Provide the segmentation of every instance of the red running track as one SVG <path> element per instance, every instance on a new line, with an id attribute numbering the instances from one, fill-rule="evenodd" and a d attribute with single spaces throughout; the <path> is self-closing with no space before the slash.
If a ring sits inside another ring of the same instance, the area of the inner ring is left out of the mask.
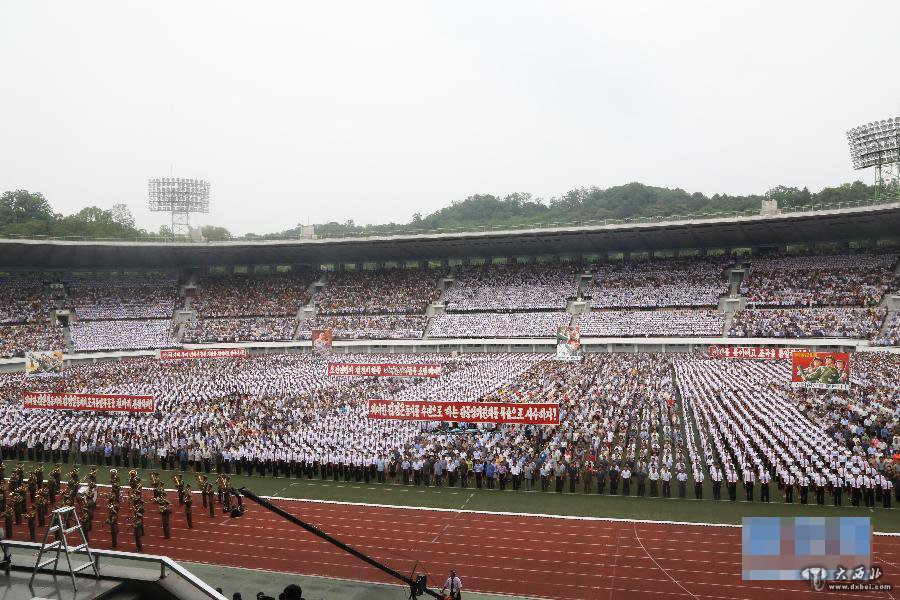
<path id="1" fill-rule="evenodd" d="M 900 597 L 900 586 L 897 592 L 815 592 L 805 582 L 746 582 L 741 580 L 740 528 L 660 524 L 419 510 L 287 500 L 277 500 L 276 504 L 397 570 L 409 574 L 416 565 L 430 575 L 429 584 L 439 588 L 451 568 L 457 569 L 467 590 L 564 600 L 652 598 L 663 600 L 678 598 L 773 600 L 780 598 L 887 598 Z M 148 501 L 143 551 L 185 561 L 395 584 L 396 580 L 305 531 L 248 502 L 246 515 L 234 520 L 220 512 L 211 519 L 195 495 L 193 530 L 187 530 L 184 516 L 173 496 L 172 537 L 164 540 L 158 512 Z M 883 582 L 900 584 L 900 537 L 875 536 L 873 563 L 883 566 Z M 91 538 L 92 547 L 109 548 L 109 531 L 97 524 L 106 514 L 98 510 Z M 134 540 L 125 518 L 120 517 L 119 550 L 134 551 Z M 14 539 L 28 538 L 23 526 L 15 527 Z M 130 507 L 124 507 L 122 515 L 130 515 Z"/>

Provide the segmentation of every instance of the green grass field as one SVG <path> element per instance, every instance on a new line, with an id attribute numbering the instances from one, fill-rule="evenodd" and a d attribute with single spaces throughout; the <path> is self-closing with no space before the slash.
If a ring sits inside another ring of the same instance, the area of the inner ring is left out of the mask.
<path id="1" fill-rule="evenodd" d="M 712 501 L 711 483 L 706 482 L 703 501 L 693 500 L 693 486 L 688 486 L 688 499 L 643 498 L 576 493 L 535 492 L 464 489 L 408 486 L 387 484 L 346 482 L 252 476 L 232 476 L 232 483 L 238 488 L 245 486 L 257 494 L 301 499 L 369 503 L 427 508 L 462 509 L 479 511 L 532 513 L 537 514 L 706 523 L 739 524 L 743 516 L 872 516 L 874 531 L 900 532 L 900 516 L 895 509 L 851 507 L 845 493 L 843 508 L 830 506 L 830 496 L 826 496 L 828 503 L 824 506 L 783 503 L 777 487 L 771 486 L 772 503 Z M 97 483 L 109 483 L 108 467 L 99 467 Z M 172 475 L 177 471 L 160 471 L 166 487 L 173 488 Z M 123 486 L 127 485 L 128 469 L 118 469 Z M 138 470 L 146 486 L 149 482 L 149 470 Z M 197 489 L 193 474 L 187 473 L 184 480 Z M 13 461 L 6 461 L 7 476 L 17 463 Z M 79 471 L 83 480 L 91 467 L 82 466 Z M 64 465 L 63 482 L 72 466 Z M 26 473 L 37 464 L 25 462 Z M 738 498 L 744 498 L 743 488 L 738 485 Z M 53 465 L 44 464 L 45 477 Z M 673 493 L 677 494 L 677 485 L 672 485 Z"/>

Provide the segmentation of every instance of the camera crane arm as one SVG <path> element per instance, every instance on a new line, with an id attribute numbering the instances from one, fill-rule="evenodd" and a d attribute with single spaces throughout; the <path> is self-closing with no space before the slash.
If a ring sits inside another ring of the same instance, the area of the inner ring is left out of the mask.
<path id="1" fill-rule="evenodd" d="M 442 600 L 443 596 L 427 587 L 424 582 L 413 579 L 383 564 L 312 525 L 302 520 L 242 487 L 237 491 L 243 496 L 264 508 L 276 514 L 359 559 L 401 581 L 408 585 L 413 592 L 413 598 L 424 593 L 438 600 Z"/>

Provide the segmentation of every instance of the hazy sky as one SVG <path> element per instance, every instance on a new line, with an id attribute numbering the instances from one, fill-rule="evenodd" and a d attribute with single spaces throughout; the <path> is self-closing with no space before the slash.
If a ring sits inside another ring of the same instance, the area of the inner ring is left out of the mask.
<path id="1" fill-rule="evenodd" d="M 5 2 L 0 5 L 0 191 L 21 188 L 43 192 L 57 211 L 69 214 L 87 205 L 129 204 L 140 226 L 155 229 L 168 219 L 146 211 L 147 178 L 170 175 L 211 181 L 211 214 L 194 218 L 197 224 L 222 224 L 237 233 L 278 231 L 305 221 L 406 222 L 415 211 L 425 214 L 471 194 L 529 192 L 546 199 L 580 186 L 610 186 L 633 181 L 705 192 L 754 193 L 778 184 L 820 187 L 873 176 L 851 170 L 844 132 L 855 125 L 900 114 L 900 80 L 895 73 L 900 50 L 900 1 L 638 2 L 415 1 L 411 2 L 191 2 Z"/>

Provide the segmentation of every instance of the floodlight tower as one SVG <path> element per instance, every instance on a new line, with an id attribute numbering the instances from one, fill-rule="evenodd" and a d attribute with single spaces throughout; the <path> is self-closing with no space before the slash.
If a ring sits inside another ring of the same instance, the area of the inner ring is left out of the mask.
<path id="1" fill-rule="evenodd" d="M 868 123 L 850 130 L 847 133 L 853 167 L 858 170 L 874 166 L 876 181 L 876 201 L 888 198 L 900 198 L 900 117 Z"/>
<path id="2" fill-rule="evenodd" d="M 171 227 L 173 236 L 190 234 L 190 222 L 189 218 L 191 213 L 209 213 L 209 195 L 210 185 L 207 181 L 195 179 L 173 178 L 149 179 L 149 210 L 157 212 L 171 212 Z"/>

